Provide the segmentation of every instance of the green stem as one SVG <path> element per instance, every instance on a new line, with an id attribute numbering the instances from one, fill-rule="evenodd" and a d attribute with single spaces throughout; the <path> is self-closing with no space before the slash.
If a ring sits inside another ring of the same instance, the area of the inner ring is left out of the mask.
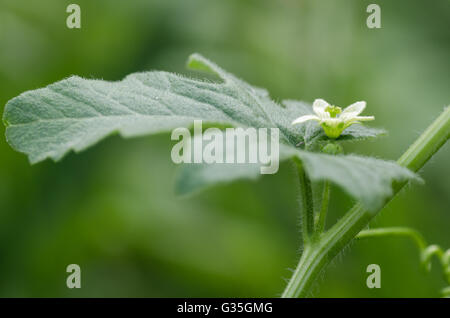
<path id="1" fill-rule="evenodd" d="M 322 233 L 325 227 L 327 212 L 328 212 L 328 208 L 330 195 L 330 186 L 329 181 L 325 181 L 324 184 L 323 192 L 322 197 L 322 204 L 320 212 L 318 218 L 316 226 L 316 233 L 320 234 L 321 233 Z"/>
<path id="2" fill-rule="evenodd" d="M 449 139 L 450 133 L 450 106 L 447 106 L 441 114 L 419 137 L 399 159 L 398 164 L 406 167 L 415 172 L 421 169 L 424 165 L 445 143 Z"/>
<path id="3" fill-rule="evenodd" d="M 305 248 L 298 265 L 291 279 L 281 297 L 303 297 L 308 294 L 312 285 L 319 274 L 330 261 L 343 250 L 344 247 L 362 230 L 363 230 L 377 213 L 371 213 L 363 208 L 361 204 L 357 203 L 354 207 L 347 212 L 335 225 L 321 236 L 319 240 L 312 245 L 307 245 Z M 448 139 L 450 134 L 450 107 L 446 107 L 443 112 L 409 148 L 398 160 L 399 164 L 416 172 L 430 159 L 435 152 L 443 146 Z M 396 183 L 393 187 L 393 193 L 388 202 L 402 189 L 406 182 Z"/>
<path id="4" fill-rule="evenodd" d="M 302 231 L 304 245 L 310 242 L 314 232 L 314 217 L 313 198 L 312 194 L 311 183 L 302 166 L 299 160 L 297 163 L 299 179 L 300 186 L 301 206 L 301 213 Z"/>

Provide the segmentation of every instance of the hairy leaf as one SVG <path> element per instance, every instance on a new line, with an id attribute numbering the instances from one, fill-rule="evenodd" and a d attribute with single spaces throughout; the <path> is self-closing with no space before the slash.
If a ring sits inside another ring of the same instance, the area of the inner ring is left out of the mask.
<path id="1" fill-rule="evenodd" d="M 132 74 L 118 82 L 85 79 L 74 76 L 40 89 L 26 92 L 8 102 L 5 109 L 3 119 L 6 126 L 6 138 L 13 148 L 28 155 L 31 164 L 50 158 L 58 161 L 71 150 L 78 152 L 91 146 L 107 136 L 116 133 L 126 137 L 130 137 L 168 131 L 176 127 L 190 127 L 194 119 L 202 119 L 205 123 L 249 127 L 279 127 L 281 134 L 281 141 L 287 144 L 294 145 L 307 142 L 308 145 L 323 137 L 313 138 L 308 133 L 321 135 L 321 130 L 317 128 L 305 130 L 304 126 L 291 126 L 292 119 L 312 110 L 306 104 L 299 102 L 288 102 L 284 108 L 272 101 L 266 91 L 252 86 L 226 72 L 216 65 L 198 54 L 193 54 L 188 61 L 188 66 L 193 69 L 212 73 L 220 77 L 222 81 L 217 83 L 191 79 L 178 75 L 158 71 Z M 358 131 L 350 130 L 344 133 L 350 139 L 357 139 L 378 134 L 371 129 L 362 126 Z M 304 125 L 310 127 L 310 123 Z"/>
<path id="2" fill-rule="evenodd" d="M 74 76 L 40 89 L 26 92 L 8 102 L 4 111 L 3 120 L 6 126 L 6 138 L 13 148 L 28 155 L 30 162 L 34 163 L 50 158 L 58 161 L 71 150 L 78 152 L 84 150 L 109 135 L 117 133 L 125 137 L 131 137 L 169 131 L 178 127 L 190 127 L 194 120 L 201 119 L 207 125 L 264 128 L 280 128 L 280 161 L 295 157 L 300 159 L 312 180 L 327 179 L 342 187 L 351 195 L 373 209 L 380 206 L 382 202 L 391 192 L 391 181 L 415 178 L 413 173 L 391 162 L 354 156 L 332 156 L 307 152 L 299 149 L 309 149 L 327 138 L 317 123 L 310 122 L 292 126 L 293 119 L 312 112 L 311 106 L 303 102 L 287 100 L 280 105 L 271 100 L 267 91 L 249 84 L 237 78 L 198 54 L 193 54 L 187 62 L 191 69 L 207 72 L 218 76 L 220 80 L 216 82 L 188 78 L 174 74 L 156 71 L 132 74 L 117 82 L 85 79 Z M 229 181 L 239 178 L 255 178 L 259 176 L 259 165 L 243 165 L 205 164 L 201 165 L 186 165 L 183 169 L 177 187 L 179 192 L 186 193 L 212 183 Z M 384 131 L 354 124 L 345 130 L 338 140 L 356 140 L 380 136 Z"/>
<path id="3" fill-rule="evenodd" d="M 422 180 L 418 176 L 406 168 L 399 166 L 395 162 L 354 155 L 340 155 L 336 156 L 318 153 L 314 153 L 292 148 L 283 145 L 280 149 L 280 161 L 293 158 L 300 160 L 307 174 L 312 181 L 328 180 L 341 188 L 354 198 L 360 201 L 368 210 L 375 211 L 382 207 L 386 199 L 392 195 L 392 181 Z M 186 194 L 219 182 L 228 182 L 239 178 L 254 179 L 260 177 L 259 164 L 248 164 L 244 165 L 230 164 L 190 164 L 181 166 L 176 189 L 179 194 Z"/>

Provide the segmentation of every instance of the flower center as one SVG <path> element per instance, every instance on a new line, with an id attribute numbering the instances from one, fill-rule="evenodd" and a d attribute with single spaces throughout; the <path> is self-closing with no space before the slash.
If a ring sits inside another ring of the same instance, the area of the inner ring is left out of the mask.
<path id="1" fill-rule="evenodd" d="M 325 111 L 329 113 L 331 118 L 334 118 L 343 111 L 342 110 L 340 107 L 336 106 L 330 106 L 332 105 L 325 107 Z"/>

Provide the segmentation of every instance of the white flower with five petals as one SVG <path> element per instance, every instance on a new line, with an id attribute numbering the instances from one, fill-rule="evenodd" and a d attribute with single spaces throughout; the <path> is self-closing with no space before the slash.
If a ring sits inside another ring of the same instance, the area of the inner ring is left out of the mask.
<path id="1" fill-rule="evenodd" d="M 299 124 L 311 120 L 317 121 L 322 127 L 326 135 L 330 138 L 338 138 L 345 129 L 353 124 L 365 121 L 370 121 L 375 119 L 374 116 L 357 116 L 366 108 L 366 102 L 362 101 L 359 101 L 347 107 L 343 110 L 339 107 L 331 105 L 322 99 L 316 99 L 313 104 L 313 109 L 316 115 L 305 115 L 298 118 L 293 121 L 292 124 Z"/>

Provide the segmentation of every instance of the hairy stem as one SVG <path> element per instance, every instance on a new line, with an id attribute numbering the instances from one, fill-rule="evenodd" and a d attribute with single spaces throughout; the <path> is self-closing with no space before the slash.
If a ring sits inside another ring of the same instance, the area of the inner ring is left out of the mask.
<path id="1" fill-rule="evenodd" d="M 320 234 L 321 233 L 322 233 L 325 227 L 327 212 L 328 212 L 328 208 L 330 195 L 330 186 L 329 181 L 325 181 L 322 196 L 322 203 L 316 226 L 316 233 Z"/>
<path id="2" fill-rule="evenodd" d="M 302 231 L 304 245 L 310 242 L 314 232 L 314 214 L 313 199 L 312 192 L 311 183 L 302 166 L 301 163 L 297 162 L 298 171 L 300 187 L 301 205 L 301 213 Z"/>
<path id="3" fill-rule="evenodd" d="M 363 208 L 361 204 L 357 203 L 354 207 L 347 212 L 335 225 L 326 232 L 312 245 L 306 245 L 298 265 L 282 296 L 283 297 L 303 297 L 307 296 L 313 283 L 319 274 L 330 261 L 346 247 L 351 240 L 362 230 L 366 227 L 371 220 L 377 213 L 371 213 Z M 444 145 L 448 139 L 450 134 L 450 107 L 446 107 L 441 115 L 433 122 L 398 160 L 399 164 L 410 169 L 415 172 L 422 168 L 427 161 L 432 157 L 434 153 Z M 405 186 L 407 182 L 400 182 L 393 185 L 393 194 L 388 202 Z"/>

